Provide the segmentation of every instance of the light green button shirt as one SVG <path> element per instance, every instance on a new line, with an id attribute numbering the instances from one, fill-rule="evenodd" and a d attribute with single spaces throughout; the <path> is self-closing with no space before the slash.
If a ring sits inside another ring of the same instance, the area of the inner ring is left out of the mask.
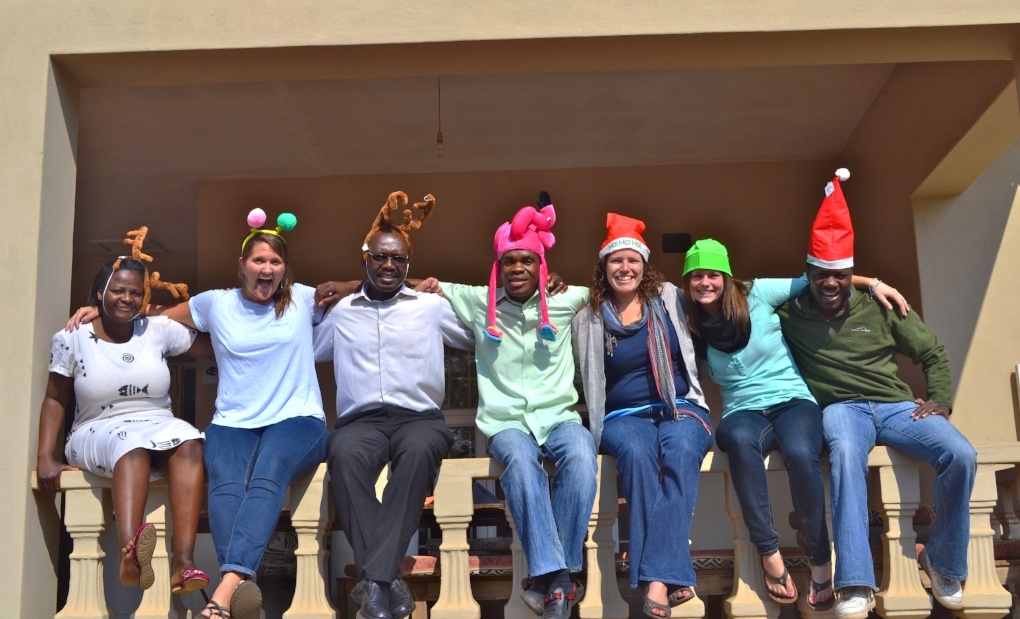
<path id="1" fill-rule="evenodd" d="M 580 423 L 581 419 L 575 409 L 578 397 L 574 384 L 574 367 L 571 320 L 579 309 L 588 302 L 588 288 L 569 286 L 567 291 L 547 298 L 549 318 L 558 331 L 554 342 L 541 339 L 538 330 L 540 322 L 539 297 L 537 293 L 521 306 L 505 296 L 503 289 L 497 289 L 497 328 L 504 333 L 501 343 L 493 342 L 485 336 L 488 292 L 487 287 L 442 283 L 444 297 L 449 301 L 458 317 L 474 332 L 479 398 L 476 426 L 489 438 L 506 429 L 514 428 L 532 434 L 540 446 L 544 444 L 552 430 L 562 423 Z"/>

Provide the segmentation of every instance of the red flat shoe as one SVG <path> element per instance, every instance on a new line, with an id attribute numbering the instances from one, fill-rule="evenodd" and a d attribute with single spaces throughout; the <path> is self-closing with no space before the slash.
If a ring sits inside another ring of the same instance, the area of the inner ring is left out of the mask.
<path id="1" fill-rule="evenodd" d="M 181 572 L 181 581 L 179 585 L 171 590 L 171 594 L 180 595 L 189 594 L 202 589 L 208 586 L 210 581 L 208 575 L 201 570 L 197 569 L 186 569 Z"/>

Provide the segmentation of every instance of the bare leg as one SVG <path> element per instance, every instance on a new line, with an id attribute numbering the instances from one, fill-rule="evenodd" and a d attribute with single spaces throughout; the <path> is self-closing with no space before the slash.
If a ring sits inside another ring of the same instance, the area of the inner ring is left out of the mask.
<path id="1" fill-rule="evenodd" d="M 188 440 L 169 453 L 168 461 L 168 474 L 169 496 L 173 522 L 173 567 L 171 573 L 171 588 L 180 587 L 182 570 L 195 569 L 193 556 L 199 518 L 204 490 L 204 472 L 202 442 L 197 440 Z"/>
<path id="2" fill-rule="evenodd" d="M 132 560 L 131 555 L 135 533 L 141 525 L 144 513 L 144 508 L 147 497 L 151 465 L 150 455 L 147 450 L 139 448 L 129 452 L 119 459 L 114 468 L 112 494 L 115 513 L 117 517 L 117 527 L 122 553 L 120 567 L 120 582 L 126 586 L 138 585 L 139 581 L 139 571 Z"/>

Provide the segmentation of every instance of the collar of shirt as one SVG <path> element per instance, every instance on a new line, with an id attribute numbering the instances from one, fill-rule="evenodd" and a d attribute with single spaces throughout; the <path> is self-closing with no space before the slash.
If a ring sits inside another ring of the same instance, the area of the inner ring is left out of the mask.
<path id="1" fill-rule="evenodd" d="M 393 302 L 402 297 L 417 297 L 425 293 L 418 292 L 404 284 L 391 298 L 384 300 L 376 300 L 369 297 L 365 291 L 368 283 L 363 283 L 359 288 L 352 296 L 352 302 L 357 301 L 361 301 L 371 303 L 386 303 Z"/>

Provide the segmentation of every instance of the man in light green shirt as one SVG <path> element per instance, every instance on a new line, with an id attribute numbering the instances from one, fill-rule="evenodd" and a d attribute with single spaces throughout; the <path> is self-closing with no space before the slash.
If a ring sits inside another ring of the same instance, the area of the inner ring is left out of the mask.
<path id="1" fill-rule="evenodd" d="M 571 337 L 571 319 L 588 300 L 587 288 L 571 287 L 547 300 L 545 293 L 547 274 L 545 252 L 555 241 L 549 230 L 556 219 L 552 204 L 538 211 L 528 206 L 497 230 L 495 241 L 497 252 L 489 288 L 442 283 L 442 291 L 459 318 L 475 332 L 479 396 L 477 425 L 489 439 L 489 453 L 505 467 L 500 481 L 529 565 L 529 577 L 522 595 L 529 608 L 545 618 L 565 619 L 584 590 L 569 574 L 582 568 L 582 550 L 596 490 L 596 451 L 591 434 L 583 427 L 575 407 L 578 395 L 573 383 L 574 365 Z M 550 495 L 549 479 L 542 463 L 547 458 L 557 464 Z M 504 286 L 495 287 L 497 272 Z"/>

